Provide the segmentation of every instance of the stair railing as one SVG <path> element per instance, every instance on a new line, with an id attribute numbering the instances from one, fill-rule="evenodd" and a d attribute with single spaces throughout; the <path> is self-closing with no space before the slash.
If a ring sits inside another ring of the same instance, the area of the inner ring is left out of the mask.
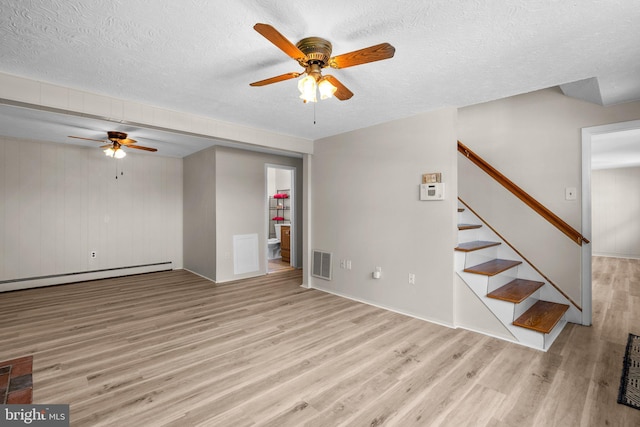
<path id="1" fill-rule="evenodd" d="M 590 243 L 583 235 L 568 224 L 514 183 L 483 159 L 459 141 L 458 142 L 458 151 L 464 155 L 471 161 L 519 199 L 563 233 L 579 246 Z"/>
<path id="2" fill-rule="evenodd" d="M 534 270 L 551 286 L 558 292 L 578 310 L 581 312 L 583 311 L 582 307 L 578 304 L 555 283 L 528 259 L 512 244 L 494 228 L 462 199 L 458 196 L 458 200 L 474 215 L 500 239 L 508 246 L 525 262 Z"/>

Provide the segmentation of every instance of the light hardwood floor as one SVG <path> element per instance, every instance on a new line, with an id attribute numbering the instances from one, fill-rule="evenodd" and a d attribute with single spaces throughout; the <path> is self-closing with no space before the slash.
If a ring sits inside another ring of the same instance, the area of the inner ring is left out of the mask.
<path id="1" fill-rule="evenodd" d="M 289 262 L 285 262 L 281 260 L 283 259 L 278 258 L 278 259 L 269 260 L 268 263 L 268 271 L 269 273 L 273 273 L 280 272 L 286 270 L 291 270 L 295 268 L 291 266 Z"/>
<path id="2" fill-rule="evenodd" d="M 464 330 L 454 330 L 320 292 L 301 288 L 299 270 L 216 286 L 186 271 L 165 272 L 0 294 L 0 360 L 34 354 L 34 403 L 70 403 L 73 426 L 250 426 L 381 426 L 640 426 L 640 411 L 616 403 L 625 344 L 629 332 L 640 334 L 640 261 L 594 258 L 594 327 L 568 326 L 547 354 Z"/>

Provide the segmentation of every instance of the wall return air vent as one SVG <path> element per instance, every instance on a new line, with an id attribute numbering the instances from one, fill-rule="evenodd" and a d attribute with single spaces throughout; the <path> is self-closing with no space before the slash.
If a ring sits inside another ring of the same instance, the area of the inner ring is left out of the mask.
<path id="1" fill-rule="evenodd" d="M 312 271 L 312 276 L 320 278 L 327 280 L 331 280 L 332 272 L 332 254 L 330 253 L 317 250 L 313 250 Z"/>

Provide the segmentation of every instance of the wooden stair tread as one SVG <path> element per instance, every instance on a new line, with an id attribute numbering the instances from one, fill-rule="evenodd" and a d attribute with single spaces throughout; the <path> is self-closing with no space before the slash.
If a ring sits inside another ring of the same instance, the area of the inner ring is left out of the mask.
<path id="1" fill-rule="evenodd" d="M 509 260 L 499 259 L 495 259 L 472 267 L 465 268 L 464 271 L 465 272 L 489 276 L 493 276 L 505 271 L 523 263 L 520 261 Z"/>
<path id="2" fill-rule="evenodd" d="M 552 331 L 564 314 L 569 309 L 569 305 L 554 303 L 552 302 L 539 300 L 528 310 L 512 323 L 514 325 L 529 329 L 546 334 Z"/>
<path id="3" fill-rule="evenodd" d="M 480 224 L 458 224 L 458 229 L 461 230 L 465 230 L 481 228 L 483 226 Z"/>
<path id="4" fill-rule="evenodd" d="M 533 281 L 522 279 L 516 279 L 512 281 L 488 294 L 488 297 L 518 304 L 527 298 L 544 285 L 544 282 Z"/>
<path id="5" fill-rule="evenodd" d="M 500 242 L 480 241 L 473 241 L 469 242 L 460 243 L 455 249 L 457 251 L 466 252 L 470 252 L 490 247 L 496 246 L 501 244 Z"/>

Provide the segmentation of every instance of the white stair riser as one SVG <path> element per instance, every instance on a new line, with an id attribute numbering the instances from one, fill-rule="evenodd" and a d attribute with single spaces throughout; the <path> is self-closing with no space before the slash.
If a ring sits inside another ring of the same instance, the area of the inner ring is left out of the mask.
<path id="1" fill-rule="evenodd" d="M 496 247 L 486 248 L 487 249 L 478 250 L 470 252 L 466 252 L 465 268 L 467 268 L 484 263 L 497 258 L 497 251 Z"/>
<path id="2" fill-rule="evenodd" d="M 514 304 L 509 302 L 486 297 L 486 291 L 487 283 L 486 276 L 482 276 L 471 273 L 465 273 L 463 272 L 458 275 L 466 282 L 469 287 L 497 318 L 516 338 L 518 343 L 537 349 L 543 349 L 544 339 L 544 334 L 524 328 L 519 327 L 512 324 L 514 320 Z M 534 299 L 531 305 L 537 301 Z"/>
<path id="3" fill-rule="evenodd" d="M 460 230 L 458 234 L 459 243 L 481 240 L 484 241 L 501 242 L 501 245 L 470 252 L 455 252 L 455 267 L 458 274 L 467 285 L 500 321 L 516 338 L 518 343 L 542 350 L 547 350 L 563 329 L 568 320 L 579 323 L 581 318 L 580 312 L 556 289 L 518 254 L 486 225 L 478 229 Z M 565 304 L 569 304 L 570 308 L 558 324 L 548 335 L 525 328 L 515 326 L 511 323 L 535 304 L 538 300 L 542 300 Z M 522 302 L 517 304 L 487 297 L 487 294 L 514 280 L 516 278 L 545 282 L 543 286 Z M 516 267 L 494 276 L 487 276 L 463 272 L 464 268 L 468 268 L 497 258 L 521 261 L 524 262 Z M 458 214 L 459 223 L 474 224 L 482 224 L 481 220 L 474 215 L 469 209 Z"/>
<path id="4" fill-rule="evenodd" d="M 490 277 L 488 285 L 488 293 L 492 292 L 503 286 L 517 278 L 517 268 L 514 268 L 507 271 L 498 275 Z"/>

